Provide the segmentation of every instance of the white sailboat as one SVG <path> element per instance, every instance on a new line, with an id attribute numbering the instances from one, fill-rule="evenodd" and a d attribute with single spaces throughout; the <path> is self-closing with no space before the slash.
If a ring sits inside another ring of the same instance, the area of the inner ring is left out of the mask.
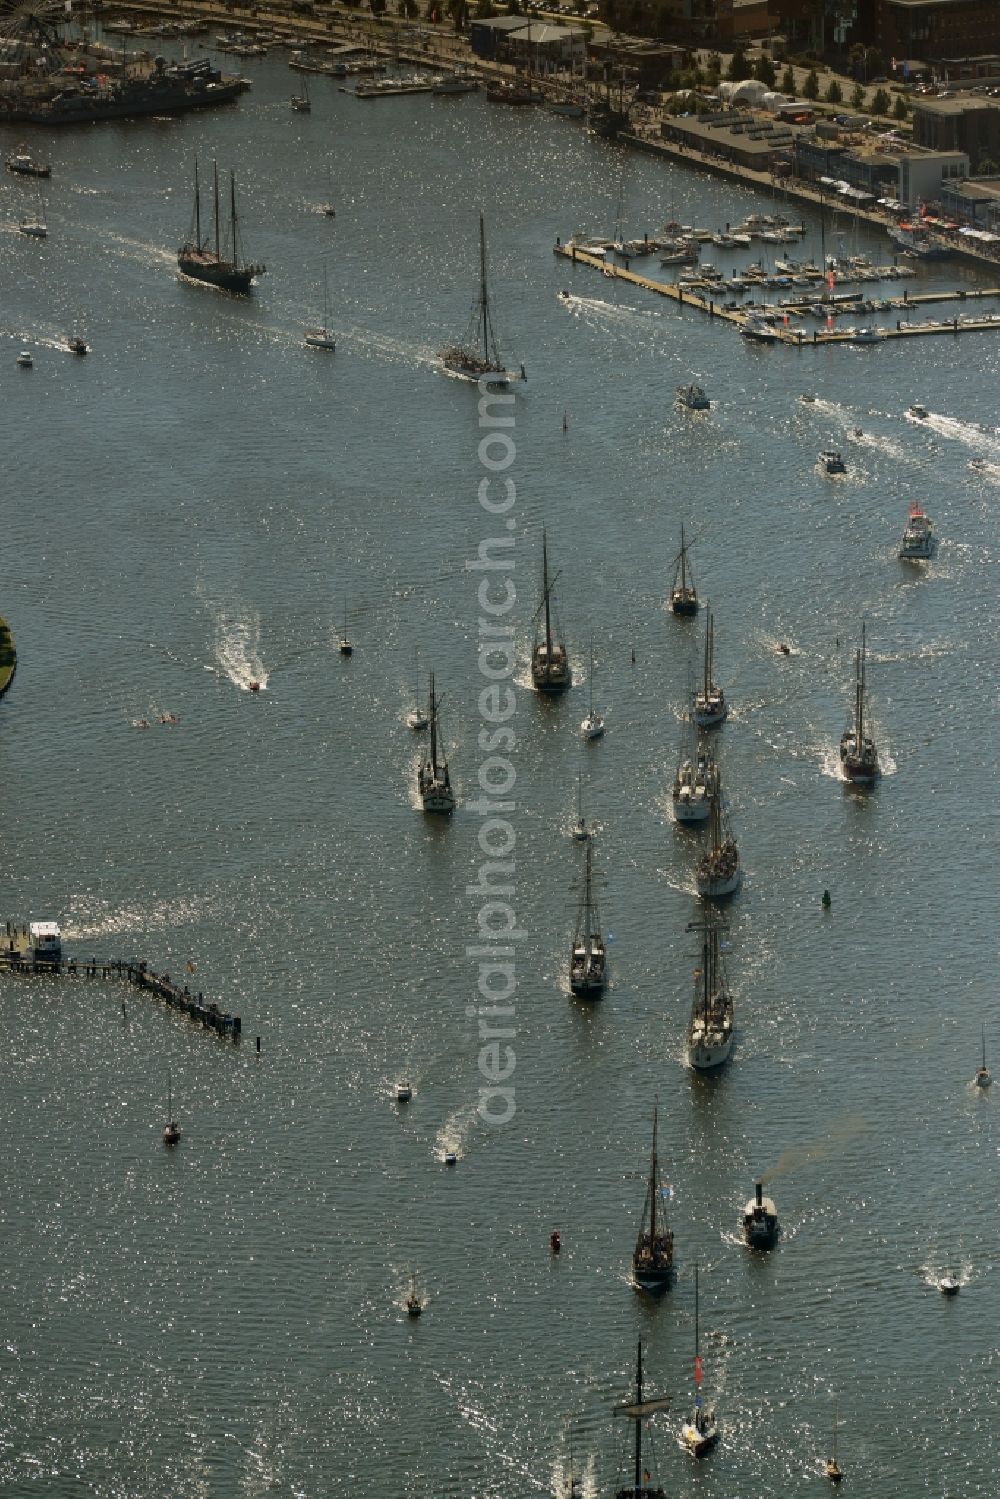
<path id="1" fill-rule="evenodd" d="M 835 1412 L 833 1431 L 833 1440 L 832 1457 L 827 1460 L 825 1467 L 826 1476 L 831 1483 L 837 1484 L 843 1479 L 843 1473 L 837 1459 L 837 1441 L 839 1421 L 839 1406 Z"/>
<path id="2" fill-rule="evenodd" d="M 600 998 L 607 984 L 607 955 L 605 941 L 601 932 L 597 902 L 593 895 L 592 842 L 589 838 L 586 843 L 584 885 L 576 928 L 571 949 L 569 975 L 571 992 L 579 997 Z"/>
<path id="3" fill-rule="evenodd" d="M 455 809 L 456 801 L 451 782 L 447 759 L 443 752 L 439 755 L 438 743 L 440 698 L 436 697 L 434 673 L 430 673 L 428 714 L 430 727 L 430 744 L 428 757 L 421 760 L 418 766 L 418 788 L 423 812 L 449 815 Z"/>
<path id="4" fill-rule="evenodd" d="M 721 775 L 716 765 L 714 789 L 709 799 L 709 828 L 710 846 L 699 860 L 696 870 L 696 883 L 699 896 L 705 900 L 717 900 L 733 894 L 741 883 L 742 873 L 738 846 L 728 826 L 722 804 Z"/>
<path id="5" fill-rule="evenodd" d="M 323 320 L 321 326 L 306 329 L 304 335 L 304 343 L 309 347 L 333 351 L 336 346 L 335 338 L 329 331 L 328 273 L 324 265 L 323 282 Z"/>
<path id="6" fill-rule="evenodd" d="M 473 309 L 471 324 L 464 344 L 451 345 L 442 350 L 439 356 L 443 366 L 449 373 L 472 382 L 486 381 L 491 384 L 504 385 L 527 378 L 523 363 L 518 371 L 508 370 L 501 359 L 494 330 L 488 290 L 484 216 L 480 213 L 480 287 Z"/>
<path id="7" fill-rule="evenodd" d="M 163 1132 L 163 1143 L 171 1146 L 179 1142 L 181 1137 L 181 1132 L 177 1123 L 173 1116 L 171 1081 L 169 1070 L 167 1079 L 168 1089 L 168 1097 L 167 1120 Z"/>
<path id="8" fill-rule="evenodd" d="M 692 715 L 695 723 L 702 728 L 716 726 L 725 720 L 728 710 L 723 688 L 714 682 L 714 614 L 709 610 L 707 614 L 702 688 L 695 694 Z"/>
<path id="9" fill-rule="evenodd" d="M 708 910 L 702 922 L 689 924 L 687 930 L 700 930 L 703 934 L 702 966 L 695 971 L 695 988 L 687 1039 L 687 1054 L 690 1065 L 700 1071 L 710 1071 L 720 1066 L 731 1056 L 734 1039 L 734 1008 L 721 956 L 719 934 L 723 924 L 718 917 Z"/>
<path id="10" fill-rule="evenodd" d="M 695 1390 L 693 1415 L 681 1428 L 681 1441 L 686 1450 L 696 1457 L 702 1457 L 717 1444 L 721 1435 L 721 1429 L 714 1407 L 705 1407 L 701 1391 L 703 1370 L 699 1347 L 699 1273 L 697 1263 L 695 1269 L 695 1335 L 694 1380 Z"/>
<path id="11" fill-rule="evenodd" d="M 981 1064 L 977 1068 L 974 1077 L 975 1085 L 980 1088 L 988 1088 L 992 1082 L 992 1077 L 986 1063 L 985 1024 L 982 1028 L 982 1055 Z"/>
<path id="12" fill-rule="evenodd" d="M 591 638 L 590 655 L 590 668 L 588 681 L 589 689 L 589 708 L 588 713 L 581 723 L 580 728 L 582 734 L 585 739 L 592 740 L 603 736 L 605 729 L 605 720 L 601 715 L 595 712 L 593 702 L 594 660 L 593 649 L 593 638 Z"/>

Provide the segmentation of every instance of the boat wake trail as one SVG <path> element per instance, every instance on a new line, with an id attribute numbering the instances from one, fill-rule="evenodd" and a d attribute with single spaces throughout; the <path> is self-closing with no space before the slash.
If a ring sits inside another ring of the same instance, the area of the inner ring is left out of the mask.
<path id="1" fill-rule="evenodd" d="M 177 257 L 175 252 L 150 243 L 112 232 L 106 232 L 104 238 L 105 245 L 110 247 L 111 253 L 121 258 L 134 260 L 148 267 L 154 268 L 165 266 L 176 268 Z"/>
<path id="2" fill-rule="evenodd" d="M 948 440 L 962 443 L 974 451 L 994 457 L 1000 457 L 1000 433 L 957 419 L 932 413 L 919 424 L 932 430 L 938 436 Z"/>
<path id="3" fill-rule="evenodd" d="M 435 1138 L 434 1151 L 435 1158 L 443 1162 L 448 1154 L 453 1154 L 460 1159 L 466 1155 L 467 1140 L 477 1118 L 477 1108 L 475 1104 L 467 1104 L 455 1110 L 441 1126 Z"/>
<path id="4" fill-rule="evenodd" d="M 221 614 L 216 619 L 216 633 L 215 653 L 219 671 L 241 690 L 266 689 L 269 677 L 260 656 L 260 625 L 257 616 L 228 616 Z"/>
<path id="5" fill-rule="evenodd" d="M 428 347 L 421 348 L 360 328 L 338 330 L 338 338 L 345 343 L 395 362 L 423 368 L 435 368 L 438 363 L 438 356 L 436 351 Z"/>

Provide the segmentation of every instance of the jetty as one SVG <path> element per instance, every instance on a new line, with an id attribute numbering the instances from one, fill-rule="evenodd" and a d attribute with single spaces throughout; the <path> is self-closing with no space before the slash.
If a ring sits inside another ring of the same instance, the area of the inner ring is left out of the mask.
<path id="1" fill-rule="evenodd" d="M 0 616 L 0 698 L 6 693 L 10 686 L 16 670 L 17 661 L 15 644 L 8 623 L 4 617 Z"/>
<path id="2" fill-rule="evenodd" d="M 810 332 L 789 326 L 786 318 L 803 310 L 818 299 L 814 297 L 793 303 L 771 304 L 764 308 L 748 305 L 737 307 L 722 304 L 709 294 L 712 289 L 708 282 L 702 282 L 698 291 L 643 275 L 580 249 L 572 242 L 565 244 L 557 239 L 553 253 L 577 265 L 600 271 L 604 277 L 625 282 L 706 314 L 711 318 L 743 328 L 766 317 L 777 342 L 797 347 L 810 347 L 835 343 L 853 344 L 858 341 L 857 330 L 815 329 Z M 898 320 L 894 328 L 877 327 L 877 337 L 865 342 L 876 343 L 901 338 L 982 331 L 1000 331 L 1000 313 L 986 313 L 978 316 L 961 316 L 917 322 Z M 1000 298 L 1000 287 L 981 290 L 911 294 L 906 290 L 900 297 L 886 299 L 894 310 L 909 310 L 924 304 L 948 302 L 966 303 L 975 299 Z M 839 302 L 830 304 L 831 315 L 852 311 L 861 316 L 861 309 Z"/>
<path id="3" fill-rule="evenodd" d="M 62 956 L 60 929 L 53 923 L 41 922 L 24 926 L 8 921 L 0 943 L 0 975 L 45 975 L 94 980 L 118 980 L 180 1012 L 222 1038 L 238 1042 L 241 1036 L 241 1017 L 222 1010 L 217 1004 L 206 1001 L 203 995 L 173 981 L 167 973 L 157 973 L 143 960 L 97 960 Z"/>

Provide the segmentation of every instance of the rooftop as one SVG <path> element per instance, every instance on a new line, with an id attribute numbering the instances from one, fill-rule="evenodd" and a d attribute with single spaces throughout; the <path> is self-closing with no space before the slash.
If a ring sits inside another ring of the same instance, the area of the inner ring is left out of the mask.
<path id="1" fill-rule="evenodd" d="M 944 98 L 933 96 L 927 96 L 914 100 L 914 110 L 923 113 L 942 115 L 961 114 L 972 111 L 993 110 L 1000 110 L 1000 100 L 978 94 L 958 94 L 953 97 Z"/>

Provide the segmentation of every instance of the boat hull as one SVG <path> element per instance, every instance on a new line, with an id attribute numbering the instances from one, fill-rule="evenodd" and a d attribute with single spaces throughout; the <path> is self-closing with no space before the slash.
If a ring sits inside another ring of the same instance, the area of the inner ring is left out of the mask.
<path id="1" fill-rule="evenodd" d="M 681 1438 L 685 1447 L 693 1456 L 700 1457 L 706 1455 L 718 1442 L 720 1433 L 716 1426 L 707 1431 L 701 1431 L 692 1423 L 687 1423 L 682 1429 Z"/>
<path id="2" fill-rule="evenodd" d="M 699 875 L 696 882 L 699 897 L 712 900 L 724 898 L 736 892 L 740 886 L 742 875 L 742 869 L 738 868 L 730 874 L 719 876 L 705 876 Z"/>
<path id="3" fill-rule="evenodd" d="M 712 1071 L 722 1066 L 730 1058 L 733 1048 L 733 1036 L 730 1032 L 714 1036 L 689 1037 L 688 1046 L 688 1059 L 691 1066 L 697 1071 Z"/>
<path id="4" fill-rule="evenodd" d="M 696 825 L 704 822 L 710 817 L 710 803 L 705 796 L 688 798 L 674 794 L 673 802 L 673 813 L 675 821 L 681 825 Z"/>
<path id="5" fill-rule="evenodd" d="M 520 371 L 511 371 L 498 367 L 484 367 L 466 364 L 460 361 L 443 357 L 441 361 L 443 368 L 450 374 L 471 383 L 478 383 L 483 380 L 492 385 L 505 385 L 524 380 L 526 376 Z"/>
<path id="6" fill-rule="evenodd" d="M 331 351 L 335 350 L 336 344 L 335 338 L 323 330 L 307 330 L 304 336 L 304 342 L 307 347 L 327 350 Z"/>
<path id="7" fill-rule="evenodd" d="M 685 592 L 679 590 L 671 594 L 670 601 L 670 609 L 676 615 L 682 617 L 694 617 L 698 611 L 698 601 L 692 590 Z"/>
<path id="8" fill-rule="evenodd" d="M 182 250 L 178 254 L 177 260 L 180 272 L 187 277 L 235 295 L 247 295 L 251 292 L 255 275 L 263 271 L 263 267 L 243 268 L 220 260 L 203 252 L 186 253 Z"/>

